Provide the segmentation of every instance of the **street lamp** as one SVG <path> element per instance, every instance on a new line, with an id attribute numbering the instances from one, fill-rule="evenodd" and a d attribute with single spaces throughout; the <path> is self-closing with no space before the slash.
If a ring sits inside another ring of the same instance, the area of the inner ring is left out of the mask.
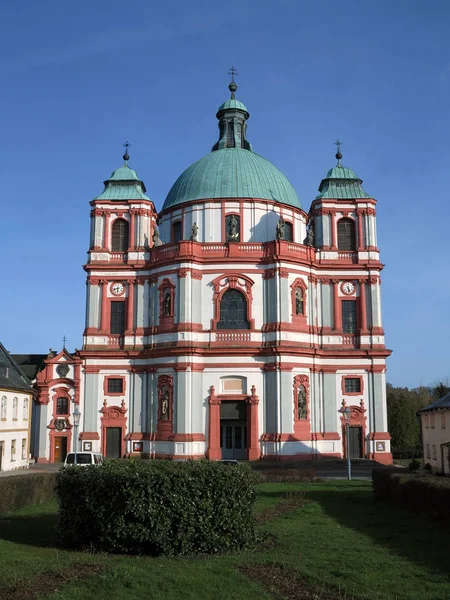
<path id="1" fill-rule="evenodd" d="M 343 416 L 345 423 L 346 448 L 347 460 L 347 464 L 348 480 L 352 480 L 351 467 L 351 463 L 349 443 L 349 425 L 351 414 L 351 409 L 343 406 L 339 411 Z"/>
<path id="2" fill-rule="evenodd" d="M 77 455 L 78 429 L 80 422 L 81 413 L 80 412 L 77 403 L 72 414 L 73 418 L 74 430 L 74 465 L 77 465 Z"/>

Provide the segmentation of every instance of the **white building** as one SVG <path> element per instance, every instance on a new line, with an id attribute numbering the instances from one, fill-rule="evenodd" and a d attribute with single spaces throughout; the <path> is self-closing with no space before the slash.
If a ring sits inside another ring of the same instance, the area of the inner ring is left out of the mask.
<path id="1" fill-rule="evenodd" d="M 55 445 L 65 438 L 66 449 L 71 446 L 73 402 L 79 403 L 82 419 L 79 448 L 99 450 L 108 456 L 191 457 L 297 460 L 345 456 L 345 427 L 339 410 L 351 407 L 350 450 L 353 457 L 368 457 L 387 463 L 392 461 L 386 415 L 385 360 L 390 353 L 385 346 L 380 299 L 380 264 L 376 228 L 376 201 L 362 189 L 362 182 L 352 170 L 341 165 L 341 153 L 319 186 L 319 193 L 306 213 L 292 185 L 276 167 L 253 151 L 246 134 L 248 109 L 235 98 L 236 84 L 230 83 L 231 98 L 218 109 L 219 137 L 211 152 L 184 171 L 169 191 L 159 215 L 136 172 L 128 166 L 128 151 L 124 156 L 124 165 L 111 174 L 102 193 L 91 202 L 91 230 L 87 276 L 87 307 L 83 349 L 72 356 L 64 352 L 45 361 L 45 368 L 38 376 L 39 433 L 35 454 L 40 461 L 55 460 Z"/>
<path id="2" fill-rule="evenodd" d="M 23 468 L 28 468 L 30 451 L 30 432 L 32 401 L 33 396 L 30 382 L 4 347 L 0 343 L 0 471 L 5 471 Z"/>
<path id="3" fill-rule="evenodd" d="M 433 471 L 444 473 L 450 476 L 450 393 L 434 402 L 420 411 L 424 462 L 425 464 L 429 463 Z"/>

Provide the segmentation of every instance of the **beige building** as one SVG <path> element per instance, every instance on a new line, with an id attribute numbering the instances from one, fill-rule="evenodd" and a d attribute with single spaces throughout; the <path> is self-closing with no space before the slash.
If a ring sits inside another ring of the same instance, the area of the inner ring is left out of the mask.
<path id="1" fill-rule="evenodd" d="M 424 458 L 424 464 L 430 463 L 433 472 L 442 472 L 450 476 L 450 392 L 448 394 L 426 407 L 420 411 Z"/>
<path id="2" fill-rule="evenodd" d="M 5 471 L 24 468 L 28 468 L 29 462 L 32 400 L 33 394 L 31 387 L 31 383 L 18 366 L 4 347 L 0 343 L 0 471 Z"/>

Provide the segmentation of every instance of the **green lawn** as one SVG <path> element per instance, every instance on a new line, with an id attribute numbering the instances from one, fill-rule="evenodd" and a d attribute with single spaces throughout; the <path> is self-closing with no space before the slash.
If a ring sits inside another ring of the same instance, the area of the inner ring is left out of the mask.
<path id="1" fill-rule="evenodd" d="M 327 586 L 341 591 L 343 597 L 376 600 L 448 600 L 450 596 L 450 567 L 448 534 L 438 525 L 385 504 L 374 502 L 369 482 L 332 481 L 324 483 L 297 484 L 291 483 L 258 485 L 258 498 L 255 509 L 260 511 L 277 502 L 280 494 L 288 490 L 306 490 L 308 503 L 304 507 L 260 526 L 276 537 L 279 544 L 266 550 L 212 558 L 166 559 L 96 555 L 64 551 L 57 548 L 53 532 L 57 508 L 55 503 L 26 509 L 0 519 L 0 589 L 51 570 L 63 573 L 66 566 L 75 563 L 97 563 L 106 565 L 104 573 L 79 581 L 69 581 L 59 591 L 44 597 L 61 600 L 92 598 L 114 600 L 128 597 L 164 600 L 246 600 L 274 598 L 257 584 L 238 571 L 238 566 L 251 563 L 284 563 L 314 585 Z"/>

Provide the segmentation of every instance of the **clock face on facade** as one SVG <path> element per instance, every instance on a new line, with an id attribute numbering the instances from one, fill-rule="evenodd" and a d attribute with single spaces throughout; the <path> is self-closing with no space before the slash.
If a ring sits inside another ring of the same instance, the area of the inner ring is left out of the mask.
<path id="1" fill-rule="evenodd" d="M 347 282 L 342 283 L 341 288 L 342 292 L 347 295 L 353 294 L 356 288 L 354 283 L 350 281 L 345 281 Z"/>
<path id="2" fill-rule="evenodd" d="M 124 288 L 125 289 L 123 284 L 119 282 L 112 283 L 111 290 L 114 295 L 120 295 L 124 292 Z"/>

